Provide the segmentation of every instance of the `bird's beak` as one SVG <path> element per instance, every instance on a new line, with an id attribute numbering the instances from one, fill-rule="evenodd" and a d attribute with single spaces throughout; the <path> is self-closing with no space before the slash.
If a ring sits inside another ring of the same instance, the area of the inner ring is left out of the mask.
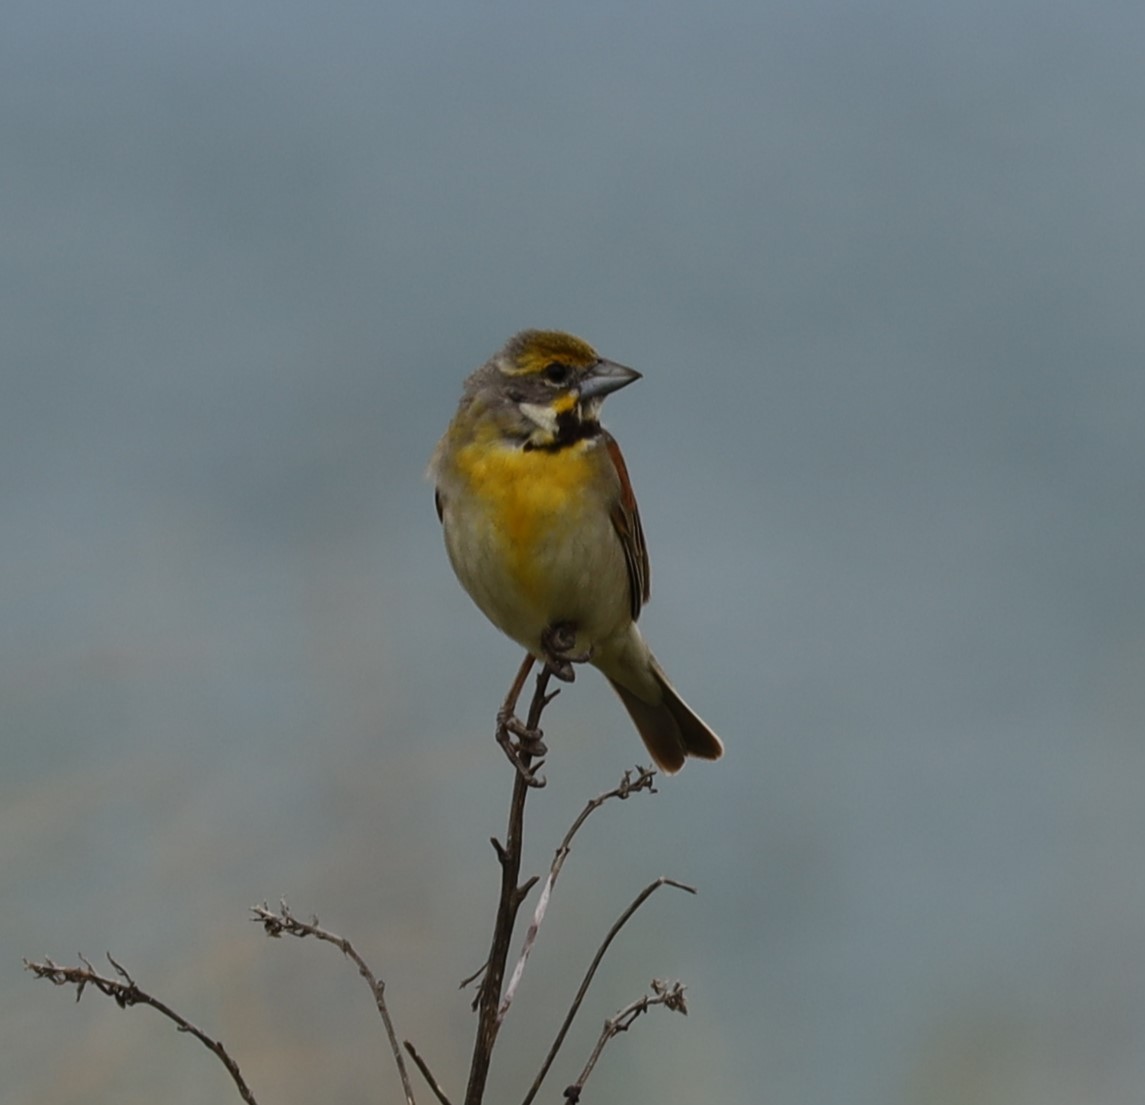
<path id="1" fill-rule="evenodd" d="M 580 383 L 579 392 L 582 399 L 602 398 L 641 378 L 642 374 L 635 370 L 604 359 L 597 362 Z"/>

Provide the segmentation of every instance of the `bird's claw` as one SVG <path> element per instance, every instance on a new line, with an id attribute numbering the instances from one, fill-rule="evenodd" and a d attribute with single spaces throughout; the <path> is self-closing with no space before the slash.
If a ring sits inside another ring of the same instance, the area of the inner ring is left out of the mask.
<path id="1" fill-rule="evenodd" d="M 543 741 L 543 732 L 539 729 L 531 729 L 511 713 L 499 714 L 496 738 L 503 751 L 525 783 L 533 787 L 543 787 L 547 781 L 537 773 L 543 765 L 542 757 L 549 751 Z M 534 766 L 530 761 L 535 758 L 539 760 Z"/>
<path id="2" fill-rule="evenodd" d="M 541 642 L 546 666 L 555 678 L 563 682 L 570 683 L 575 682 L 575 672 L 574 665 L 587 662 L 591 659 L 591 649 L 580 653 L 572 653 L 576 643 L 576 628 L 573 623 L 559 622 L 551 625 L 542 633 Z"/>

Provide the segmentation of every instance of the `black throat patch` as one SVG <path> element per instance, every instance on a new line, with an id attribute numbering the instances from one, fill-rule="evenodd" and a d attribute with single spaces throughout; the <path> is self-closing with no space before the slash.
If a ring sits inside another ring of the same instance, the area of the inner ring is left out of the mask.
<path id="1" fill-rule="evenodd" d="M 557 419 L 557 431 L 552 441 L 542 444 L 526 441 L 523 448 L 527 451 L 535 451 L 558 452 L 581 441 L 591 439 L 600 435 L 602 431 L 600 423 L 596 419 L 586 420 L 579 418 L 575 410 L 561 413 Z"/>

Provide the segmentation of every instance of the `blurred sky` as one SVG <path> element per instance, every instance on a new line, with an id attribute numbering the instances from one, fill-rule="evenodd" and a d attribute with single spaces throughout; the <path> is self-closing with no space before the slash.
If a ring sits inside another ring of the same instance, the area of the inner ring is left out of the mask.
<path id="1" fill-rule="evenodd" d="M 495 1063 L 493 1100 L 519 1100 L 600 937 L 637 890 L 661 873 L 698 885 L 697 899 L 662 890 L 619 938 L 548 1095 L 574 1079 L 604 1018 L 660 975 L 689 985 L 690 1017 L 651 1016 L 607 1051 L 587 1095 L 598 1101 L 1100 1105 L 1137 1101 L 1145 1078 L 1145 585 L 1145 309 L 1145 7 L 1117 2 L 657 4 L 51 3 L 13 0 L 0 35 L 0 339 L 2 343 L 0 651 L 0 1095 L 8 1102 L 213 1102 L 235 1098 L 215 1060 L 151 1013 L 60 993 L 22 973 L 21 957 L 116 954 L 144 985 L 231 1045 L 262 1102 L 398 1100 L 367 991 L 335 951 L 262 939 L 246 907 L 279 896 L 352 938 L 388 982 L 392 1013 L 459 1099 L 473 1022 L 456 982 L 482 962 L 497 874 L 488 836 L 501 832 L 510 778 L 490 733 L 518 654 L 471 607 L 448 570 L 423 470 L 468 372 L 523 326 L 568 328 L 646 376 L 606 406 L 639 493 L 654 571 L 645 631 L 685 695 L 724 736 L 729 752 L 591 820 L 565 870 Z M 540 870 L 576 812 L 644 753 L 607 686 L 589 670 L 549 710 L 550 788 L 531 799 L 529 870 Z"/>

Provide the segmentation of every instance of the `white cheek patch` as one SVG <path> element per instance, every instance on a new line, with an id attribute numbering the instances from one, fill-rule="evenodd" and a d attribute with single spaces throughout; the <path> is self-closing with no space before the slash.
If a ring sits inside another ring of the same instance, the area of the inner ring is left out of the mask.
<path id="1" fill-rule="evenodd" d="M 550 406 L 522 402 L 519 406 L 520 411 L 524 414 L 539 428 L 551 437 L 555 437 L 558 429 L 557 414 Z"/>

